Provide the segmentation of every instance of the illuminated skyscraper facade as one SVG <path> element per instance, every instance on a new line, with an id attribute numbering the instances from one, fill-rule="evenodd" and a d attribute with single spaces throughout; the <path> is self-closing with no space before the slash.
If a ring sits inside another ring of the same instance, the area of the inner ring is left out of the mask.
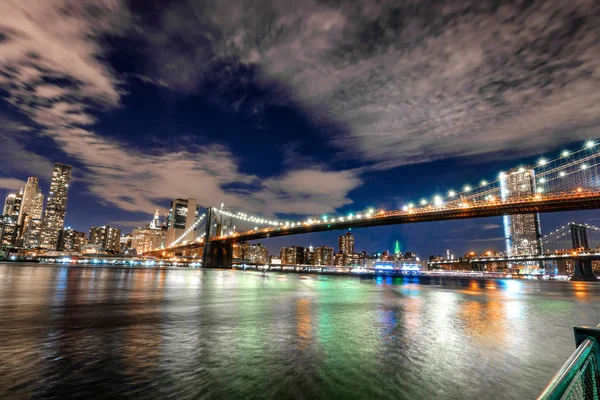
<path id="1" fill-rule="evenodd" d="M 22 201 L 22 190 L 18 193 L 11 193 L 6 197 L 3 209 L 2 215 L 7 216 L 14 217 L 16 223 L 20 212 Z"/>
<path id="2" fill-rule="evenodd" d="M 19 214 L 18 223 L 22 225 L 26 216 L 32 219 L 41 219 L 42 217 L 44 196 L 39 186 L 39 181 L 37 177 L 29 177 L 23 191 L 21 206 Z"/>
<path id="3" fill-rule="evenodd" d="M 41 246 L 43 248 L 55 250 L 57 247 L 60 231 L 64 228 L 64 223 L 66 212 L 68 191 L 71 178 L 72 167 L 61 163 L 56 163 L 54 167 L 50 186 L 50 190 L 46 209 L 43 222 Z"/>
<path id="4" fill-rule="evenodd" d="M 542 253 L 541 240 L 541 226 L 538 212 L 533 214 L 507 215 L 503 216 L 505 239 L 507 256 L 537 255 Z M 501 173 L 500 179 L 501 189 L 501 195 L 503 200 L 514 197 L 533 196 L 536 191 L 535 173 L 533 169 L 520 168 Z"/>
<path id="5" fill-rule="evenodd" d="M 347 232 L 346 234 L 339 237 L 338 242 L 338 247 L 339 253 L 344 254 L 353 254 L 354 252 L 354 237 L 351 232 Z"/>
<path id="6" fill-rule="evenodd" d="M 179 243 L 192 242 L 196 236 L 193 227 L 194 224 L 198 215 L 198 205 L 196 199 L 189 198 L 187 199 L 176 199 L 172 201 L 168 220 L 168 224 L 166 240 L 166 245 L 169 246 L 183 235 L 183 237 Z"/>

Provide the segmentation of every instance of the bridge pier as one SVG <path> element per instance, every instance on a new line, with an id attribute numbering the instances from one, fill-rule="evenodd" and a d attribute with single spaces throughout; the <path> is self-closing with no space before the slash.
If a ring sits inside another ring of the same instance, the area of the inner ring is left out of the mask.
<path id="1" fill-rule="evenodd" d="M 220 241 L 216 242 L 210 242 L 206 243 L 203 255 L 203 268 L 231 268 L 233 260 L 233 243 Z"/>
<path id="2" fill-rule="evenodd" d="M 596 281 L 597 279 L 593 271 L 592 264 L 592 260 L 587 259 L 589 260 L 574 259 L 574 273 L 570 280 L 579 281 Z"/>

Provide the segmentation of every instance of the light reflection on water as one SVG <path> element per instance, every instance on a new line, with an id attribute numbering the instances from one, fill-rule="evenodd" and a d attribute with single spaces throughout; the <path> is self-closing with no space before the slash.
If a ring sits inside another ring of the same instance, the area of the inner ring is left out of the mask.
<path id="1" fill-rule="evenodd" d="M 56 267 L 20 264 L 0 265 L 0 397 L 81 398 L 142 397 L 150 399 L 179 398 L 370 398 L 533 398 L 573 350 L 572 326 L 600 323 L 598 308 L 600 285 L 580 282 L 454 280 L 380 277 L 372 279 L 233 271 L 221 271 Z"/>

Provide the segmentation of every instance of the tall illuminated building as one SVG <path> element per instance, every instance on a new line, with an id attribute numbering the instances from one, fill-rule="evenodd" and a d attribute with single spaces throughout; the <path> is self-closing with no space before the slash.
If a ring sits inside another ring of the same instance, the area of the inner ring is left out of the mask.
<path id="1" fill-rule="evenodd" d="M 354 252 L 354 237 L 351 232 L 347 232 L 345 235 L 339 236 L 338 241 L 338 247 L 339 253 L 346 254 L 353 254 Z"/>
<path id="2" fill-rule="evenodd" d="M 195 238 L 195 230 L 193 226 L 198 215 L 198 205 L 196 199 L 189 198 L 187 199 L 176 199 L 171 202 L 170 212 L 168 217 L 168 221 L 166 241 L 166 245 L 169 246 L 181 237 L 183 238 L 178 243 L 182 244 L 193 241 Z"/>
<path id="3" fill-rule="evenodd" d="M 2 215 L 6 216 L 15 217 L 15 223 L 18 218 L 20 212 L 22 201 L 22 188 L 21 191 L 17 193 L 11 193 L 6 197 L 3 209 Z"/>
<path id="4" fill-rule="evenodd" d="M 508 256 L 537 255 L 542 253 L 541 240 L 541 226 L 538 212 L 530 214 L 504 215 L 503 219 L 507 257 Z M 518 168 L 500 174 L 501 196 L 504 201 L 515 197 L 532 196 L 536 193 L 535 171 L 532 169 L 522 168 Z"/>
<path id="5" fill-rule="evenodd" d="M 32 219 L 41 219 L 42 217 L 44 196 L 39 186 L 39 181 L 37 177 L 29 177 L 23 191 L 21 206 L 18 219 L 18 223 L 22 225 L 26 216 Z"/>
<path id="6" fill-rule="evenodd" d="M 64 228 L 64 223 L 66 212 L 68 191 L 71 178 L 72 167 L 61 163 L 56 163 L 54 167 L 50 187 L 49 195 L 43 222 L 41 246 L 43 248 L 55 250 L 57 247 L 60 231 Z"/>

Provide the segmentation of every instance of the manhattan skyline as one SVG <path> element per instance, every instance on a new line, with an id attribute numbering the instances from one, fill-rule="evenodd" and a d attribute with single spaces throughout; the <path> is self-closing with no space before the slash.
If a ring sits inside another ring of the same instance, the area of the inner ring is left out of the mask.
<path id="1" fill-rule="evenodd" d="M 554 0 L 532 8 L 525 2 L 497 7 L 491 2 L 389 4 L 333 7 L 314 3 L 282 8 L 271 2 L 255 2 L 251 16 L 237 20 L 238 4 L 201 6 L 182 0 L 159 10 L 148 4 L 101 2 L 92 11 L 87 3 L 71 7 L 69 14 L 61 13 L 61 5 L 10 3 L 0 17 L 0 156 L 0 197 L 23 186 L 28 176 L 38 176 L 43 192 L 47 195 L 53 162 L 74 165 L 65 224 L 86 232 L 90 227 L 107 224 L 128 231 L 151 220 L 156 208 L 165 213 L 173 197 L 196 198 L 202 207 L 221 204 L 262 214 L 287 217 L 349 212 L 373 207 L 393 210 L 405 203 L 485 177 L 492 178 L 501 170 L 579 145 L 586 139 L 600 137 L 597 120 L 600 91 L 598 87 L 598 28 L 594 23 L 600 8 L 582 0 L 565 4 Z M 393 248 L 394 241 L 424 256 L 451 249 L 455 254 L 503 247 L 500 218 L 352 230 L 365 250 Z M 543 234 L 573 220 L 595 224 L 597 211 L 541 215 Z M 334 243 L 339 232 L 263 240 L 270 249 L 293 244 Z M 507 34 L 520 30 L 519 39 L 513 42 Z M 412 15 L 411 23 L 400 24 L 402 15 Z"/>

